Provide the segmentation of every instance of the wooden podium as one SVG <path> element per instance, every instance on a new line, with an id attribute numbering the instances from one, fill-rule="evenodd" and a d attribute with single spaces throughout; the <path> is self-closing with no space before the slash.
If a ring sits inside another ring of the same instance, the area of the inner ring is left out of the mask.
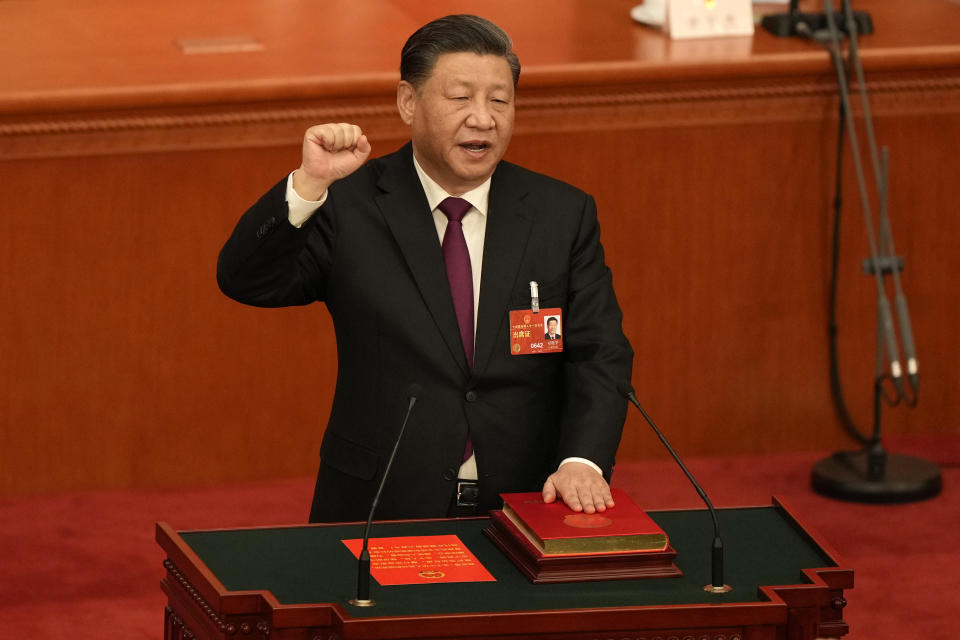
<path id="1" fill-rule="evenodd" d="M 482 533 L 488 518 L 382 522 L 374 525 L 374 536 L 456 534 L 495 578 L 496 582 L 411 585 L 372 588 L 378 606 L 362 609 L 346 604 L 356 590 L 356 561 L 340 540 L 355 537 L 363 530 L 360 523 L 176 532 L 166 523 L 157 524 L 157 540 L 167 555 L 162 583 L 167 599 L 164 640 L 286 639 L 335 640 L 400 638 L 597 640 L 609 638 L 637 640 L 811 640 L 817 637 L 839 637 L 849 630 L 842 617 L 845 590 L 853 587 L 853 570 L 843 567 L 830 547 L 803 526 L 782 500 L 774 498 L 772 506 L 720 509 L 719 515 L 727 549 L 727 581 L 734 589 L 726 595 L 707 594 L 702 588 L 709 580 L 710 517 L 704 509 L 650 512 L 671 538 L 683 576 L 676 578 L 532 585 Z"/>

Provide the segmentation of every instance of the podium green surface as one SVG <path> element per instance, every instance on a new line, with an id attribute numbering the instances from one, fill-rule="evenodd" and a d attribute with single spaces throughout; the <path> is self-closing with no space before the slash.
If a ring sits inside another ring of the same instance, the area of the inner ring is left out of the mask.
<path id="1" fill-rule="evenodd" d="M 315 640 L 366 638 L 493 638 L 701 640 L 806 639 L 841 636 L 848 631 L 842 616 L 845 590 L 853 587 L 853 570 L 843 567 L 830 547 L 802 524 L 783 501 L 775 498 L 770 506 L 719 509 L 726 550 L 726 582 L 734 588 L 728 594 L 708 594 L 702 587 L 710 582 L 711 519 L 705 510 L 654 511 L 649 514 L 668 533 L 682 577 L 532 585 L 482 532 L 490 524 L 487 518 L 381 522 L 373 527 L 373 537 L 456 534 L 495 578 L 494 582 L 444 583 L 372 587 L 375 607 L 360 608 L 347 604 L 356 591 L 356 560 L 341 540 L 362 537 L 362 523 L 176 532 L 164 523 L 157 524 L 157 540 L 167 554 L 162 585 L 169 599 L 165 614 L 165 640 L 241 638 L 293 638 Z"/>

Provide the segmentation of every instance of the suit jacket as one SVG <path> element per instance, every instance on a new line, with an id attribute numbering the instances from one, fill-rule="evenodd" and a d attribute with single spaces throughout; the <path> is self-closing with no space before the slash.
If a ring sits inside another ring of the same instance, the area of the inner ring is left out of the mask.
<path id="1" fill-rule="evenodd" d="M 621 314 L 604 260 L 594 199 L 569 185 L 503 161 L 492 176 L 477 320 L 473 371 L 467 364 L 433 219 L 407 144 L 399 151 L 372 161 L 330 187 L 327 201 L 300 230 L 288 224 L 284 179 L 244 214 L 219 256 L 218 281 L 224 293 L 246 304 L 274 307 L 325 301 L 335 325 L 338 353 L 338 376 L 332 409 L 323 440 L 311 521 L 364 520 L 408 405 L 408 385 L 418 383 L 424 390 L 410 418 L 377 513 L 378 519 L 446 516 L 469 430 L 477 458 L 482 509 L 498 508 L 500 492 L 537 491 L 562 458 L 579 455 L 599 464 L 609 479 L 626 414 L 626 403 L 616 385 L 630 378 L 633 352 L 621 329 Z M 562 308 L 565 336 L 563 353 L 511 356 L 508 310 L 530 308 L 529 281 L 539 282 L 540 305 Z"/>

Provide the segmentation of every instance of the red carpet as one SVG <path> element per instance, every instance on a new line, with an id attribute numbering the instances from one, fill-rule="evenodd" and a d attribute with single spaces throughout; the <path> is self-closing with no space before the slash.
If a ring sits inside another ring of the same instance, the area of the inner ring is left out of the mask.
<path id="1" fill-rule="evenodd" d="M 29 639 L 161 638 L 164 600 L 160 587 L 162 553 L 153 540 L 155 520 L 164 520 L 181 529 L 296 523 L 306 520 L 313 482 L 311 478 L 187 490 L 86 492 L 48 497 L 0 499 L 0 603 L 1 636 Z M 875 506 L 839 502 L 818 496 L 808 488 L 810 467 L 826 454 L 797 454 L 741 458 L 692 459 L 687 465 L 707 489 L 716 506 L 768 504 L 771 493 L 784 496 L 811 527 L 820 533 L 855 570 L 855 588 L 847 593 L 846 618 L 851 627 L 850 640 L 919 638 L 934 640 L 956 637 L 955 610 L 960 601 L 956 585 L 960 562 L 957 539 L 960 528 L 960 437 L 892 440 L 887 445 L 894 452 L 921 456 L 942 465 L 945 491 L 935 499 L 912 504 Z M 669 462 L 661 460 L 618 465 L 613 484 L 628 489 L 637 501 L 649 509 L 700 506 L 684 475 Z"/>

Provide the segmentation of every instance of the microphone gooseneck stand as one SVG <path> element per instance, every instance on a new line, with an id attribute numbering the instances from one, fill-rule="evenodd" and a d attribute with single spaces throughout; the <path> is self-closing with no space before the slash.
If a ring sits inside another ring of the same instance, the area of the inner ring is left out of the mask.
<path id="1" fill-rule="evenodd" d="M 361 552 L 358 561 L 358 573 L 357 596 L 347 601 L 350 605 L 361 607 L 371 607 L 376 605 L 370 594 L 371 560 L 368 548 L 371 527 L 375 511 L 397 452 L 408 420 L 413 408 L 422 392 L 422 388 L 417 384 L 410 384 L 407 390 L 408 405 L 398 434 L 370 509 L 369 515 L 365 527 Z"/>
<path id="2" fill-rule="evenodd" d="M 711 516 L 714 529 L 714 536 L 711 547 L 711 583 L 703 587 L 704 591 L 715 594 L 723 594 L 732 590 L 731 586 L 724 583 L 724 550 L 716 511 L 706 493 L 682 461 L 663 434 L 640 404 L 631 385 L 625 381 L 620 384 L 620 392 L 638 409 L 645 420 L 686 476 L 706 505 Z"/>
<path id="3" fill-rule="evenodd" d="M 877 288 L 876 374 L 873 386 L 873 432 L 870 439 L 859 433 L 849 416 L 840 390 L 836 351 L 835 301 L 840 181 L 838 176 L 834 231 L 833 276 L 831 282 L 830 331 L 832 389 L 838 412 L 851 435 L 865 445 L 864 450 L 838 452 L 816 464 L 812 470 L 811 483 L 815 491 L 831 497 L 861 502 L 883 503 L 912 501 L 934 496 L 941 490 L 941 474 L 938 466 L 920 458 L 887 453 L 882 442 L 881 416 L 883 401 L 895 407 L 903 399 L 911 408 L 917 402 L 918 368 L 908 310 L 899 275 L 904 266 L 903 258 L 895 255 L 887 210 L 889 155 L 885 147 L 881 156 L 877 151 L 865 81 L 858 51 L 858 21 L 849 0 L 843 0 L 843 13 L 835 12 L 832 0 L 824 0 L 823 29 L 818 21 L 810 25 L 802 19 L 791 23 L 792 33 L 819 42 L 827 48 L 836 70 L 841 102 L 840 145 L 844 124 L 848 132 L 871 255 L 864 262 L 864 272 L 874 278 Z M 840 48 L 840 32 L 836 20 L 838 15 L 844 19 L 843 31 L 849 36 L 849 57 L 856 76 L 879 201 L 880 242 L 877 241 L 850 101 L 849 86 Z M 907 361 L 907 381 L 903 377 L 892 314 L 885 290 L 886 276 L 893 277 L 901 339 Z M 895 394 L 888 396 L 884 384 L 889 379 Z M 841 167 L 838 153 L 838 175 Z"/>

